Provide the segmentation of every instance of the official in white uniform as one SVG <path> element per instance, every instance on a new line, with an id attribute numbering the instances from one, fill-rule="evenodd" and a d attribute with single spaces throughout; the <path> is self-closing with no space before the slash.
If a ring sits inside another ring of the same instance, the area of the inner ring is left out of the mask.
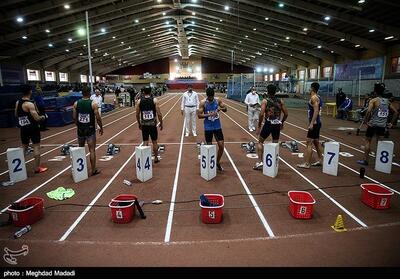
<path id="1" fill-rule="evenodd" d="M 248 124 L 249 130 L 250 132 L 255 131 L 255 124 L 258 123 L 259 116 L 260 112 L 260 106 L 259 97 L 254 87 L 252 87 L 251 90 L 246 96 L 244 103 L 247 105 L 248 109 Z"/>
<path id="2" fill-rule="evenodd" d="M 90 98 L 90 100 L 91 100 L 97 104 L 98 108 L 99 115 L 101 116 L 101 109 L 103 101 L 103 99 L 101 95 L 101 93 L 99 89 L 95 89 L 95 94 L 92 94 Z M 97 128 L 99 129 L 99 127 L 97 124 Z"/>
<path id="3" fill-rule="evenodd" d="M 199 109 L 199 101 L 198 94 L 194 91 L 192 89 L 192 85 L 188 85 L 188 89 L 183 95 L 181 105 L 181 112 L 182 116 L 185 112 L 185 132 L 186 130 L 185 136 L 188 137 L 190 132 L 190 123 L 192 124 L 191 125 L 193 136 L 197 136 L 196 127 L 197 109 Z"/>

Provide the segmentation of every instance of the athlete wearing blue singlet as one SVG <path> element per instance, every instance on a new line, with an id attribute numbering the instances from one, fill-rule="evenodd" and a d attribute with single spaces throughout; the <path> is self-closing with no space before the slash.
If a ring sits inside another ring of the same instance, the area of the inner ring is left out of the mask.
<path id="1" fill-rule="evenodd" d="M 308 127 L 306 148 L 305 155 L 305 162 L 297 165 L 297 167 L 309 169 L 312 166 L 322 166 L 322 153 L 320 145 L 319 140 L 321 125 L 320 112 L 321 114 L 322 101 L 318 93 L 319 87 L 319 83 L 315 82 L 311 84 L 310 91 L 310 99 L 308 105 L 308 119 L 309 123 Z M 318 154 L 318 159 L 315 163 L 311 163 L 313 148 L 313 144 Z"/>
<path id="2" fill-rule="evenodd" d="M 220 160 L 223 154 L 224 148 L 224 137 L 222 132 L 222 128 L 219 115 L 219 111 L 227 112 L 227 108 L 220 99 L 214 98 L 214 88 L 207 88 L 206 92 L 207 98 L 201 101 L 199 106 L 198 115 L 199 119 L 204 119 L 205 140 L 207 144 L 211 145 L 213 137 L 214 136 L 217 142 L 218 146 L 217 165 L 217 169 L 220 171 L 224 171 L 220 164 Z"/>

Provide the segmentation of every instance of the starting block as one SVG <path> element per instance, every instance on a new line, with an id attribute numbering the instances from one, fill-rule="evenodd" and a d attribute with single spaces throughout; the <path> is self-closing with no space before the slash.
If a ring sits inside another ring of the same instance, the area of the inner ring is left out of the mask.
<path id="1" fill-rule="evenodd" d="M 152 154 L 151 147 L 149 146 L 139 146 L 135 148 L 136 155 L 135 153 L 136 165 L 136 174 L 138 179 L 142 182 L 146 182 L 146 181 L 151 179 L 152 177 Z"/>
<path id="2" fill-rule="evenodd" d="M 165 145 L 163 144 L 159 144 L 158 148 L 158 152 L 165 152 Z"/>
<path id="3" fill-rule="evenodd" d="M 326 142 L 324 145 L 324 149 L 323 168 L 322 172 L 328 174 L 332 175 L 337 176 L 338 170 L 339 158 L 339 154 L 340 146 L 338 142 Z"/>
<path id="4" fill-rule="evenodd" d="M 287 142 L 281 142 L 281 146 L 288 149 L 292 152 L 298 152 L 298 145 L 296 141 L 291 141 Z"/>
<path id="5" fill-rule="evenodd" d="M 61 149 L 61 155 L 67 156 L 65 155 L 70 155 L 70 147 L 72 147 L 68 144 L 64 144 Z"/>
<path id="6" fill-rule="evenodd" d="M 30 155 L 28 154 L 33 153 L 34 150 L 33 149 L 30 145 L 26 148 L 25 153 L 25 155 Z"/>
<path id="7" fill-rule="evenodd" d="M 256 143 L 252 141 L 251 141 L 247 143 L 242 143 L 241 146 L 241 148 L 245 149 L 247 153 L 256 153 Z"/>
<path id="8" fill-rule="evenodd" d="M 217 165 L 216 158 L 216 146 L 214 145 L 201 145 L 200 150 L 200 169 L 201 177 L 208 181 L 216 177 L 216 163 Z"/>
<path id="9" fill-rule="evenodd" d="M 9 171 L 10 181 L 17 182 L 22 181 L 27 179 L 27 174 L 26 170 L 24 152 L 23 148 L 8 148 L 7 151 L 7 159 L 8 167 Z"/>
<path id="10" fill-rule="evenodd" d="M 70 151 L 72 176 L 75 183 L 88 179 L 88 173 L 86 156 L 84 147 L 72 147 L 69 149 Z"/>
<path id="11" fill-rule="evenodd" d="M 278 173 L 279 152 L 279 144 L 277 143 L 266 143 L 265 145 L 264 143 L 263 162 L 263 174 L 270 177 L 276 177 Z"/>
<path id="12" fill-rule="evenodd" d="M 391 173 L 393 155 L 394 147 L 394 143 L 391 141 L 378 141 L 377 151 L 375 163 L 375 170 L 378 171 L 389 174 Z"/>
<path id="13" fill-rule="evenodd" d="M 120 152 L 120 147 L 117 146 L 111 143 L 109 145 L 108 143 L 107 151 L 107 155 L 114 155 Z"/>

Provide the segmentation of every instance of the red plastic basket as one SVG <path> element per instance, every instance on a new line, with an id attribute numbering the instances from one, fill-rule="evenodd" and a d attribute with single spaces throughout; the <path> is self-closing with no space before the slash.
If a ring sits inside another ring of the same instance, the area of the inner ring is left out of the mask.
<path id="1" fill-rule="evenodd" d="M 124 194 L 120 195 L 119 195 L 112 199 L 110 203 L 109 202 L 109 206 L 111 209 L 111 213 L 113 222 L 121 224 L 131 222 L 135 215 L 135 200 L 138 198 L 134 195 Z"/>
<path id="2" fill-rule="evenodd" d="M 203 206 L 200 201 L 199 204 L 201 208 L 201 212 L 202 222 L 208 224 L 213 224 L 220 223 L 222 220 L 223 209 L 222 209 L 224 205 L 224 198 L 222 195 L 218 194 L 204 194 L 204 195 L 210 202 L 210 203 L 216 205 L 214 206 Z"/>
<path id="3" fill-rule="evenodd" d="M 297 219 L 308 219 L 312 218 L 313 209 L 313 205 L 314 205 L 316 201 L 310 193 L 303 191 L 290 191 L 289 190 L 288 195 L 290 202 L 289 206 L 289 210 L 292 216 Z"/>
<path id="4" fill-rule="evenodd" d="M 394 192 L 382 186 L 375 184 L 361 184 L 362 191 L 361 196 L 361 198 L 362 202 L 371 207 L 375 209 L 385 209 L 390 208 L 390 199 Z"/>
<path id="5" fill-rule="evenodd" d="M 33 224 L 42 218 L 44 211 L 44 199 L 37 197 L 28 197 L 16 203 L 14 203 L 22 207 L 28 207 L 24 209 L 12 209 L 10 205 L 6 210 L 11 214 L 14 226 L 22 227 Z"/>

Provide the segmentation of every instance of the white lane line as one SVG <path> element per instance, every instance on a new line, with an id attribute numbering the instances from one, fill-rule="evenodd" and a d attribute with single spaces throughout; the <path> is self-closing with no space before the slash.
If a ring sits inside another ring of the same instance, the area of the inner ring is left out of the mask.
<path id="1" fill-rule="evenodd" d="M 275 236 L 271 228 L 262 212 L 259 207 L 252 194 L 244 180 L 237 168 L 229 153 L 225 147 L 224 149 L 226 154 L 236 173 L 242 185 L 258 215 L 264 227 L 268 234 L 271 238 L 275 237 Z"/>
<path id="2" fill-rule="evenodd" d="M 400 192 L 377 180 L 365 175 L 364 177 L 371 181 L 380 185 L 400 195 Z M 356 170 L 344 164 L 339 162 L 339 165 L 359 175 L 360 173 Z M 288 135 L 283 132 L 281 132 L 281 134 L 293 140 L 295 140 L 297 141 L 296 139 Z M 229 105 L 226 105 L 229 107 L 241 113 L 246 116 L 247 116 L 246 114 Z M 305 141 L 298 141 L 300 144 L 304 146 L 306 146 L 303 142 Z"/>
<path id="3" fill-rule="evenodd" d="M 136 146 L 140 145 L 140 143 L 112 143 L 118 146 Z M 182 143 L 178 142 L 160 142 L 157 144 L 166 145 L 179 145 Z M 41 146 L 46 147 L 60 146 L 64 144 L 41 144 Z M 185 142 L 187 143 L 183 143 L 183 145 L 197 145 L 197 142 Z M 239 144 L 244 143 L 246 142 L 223 142 L 226 144 Z M 76 144 L 72 146 L 79 146 Z M 96 144 L 99 145 L 101 144 Z"/>
<path id="4" fill-rule="evenodd" d="M 331 141 L 341 142 L 340 143 L 340 144 L 358 152 L 364 154 L 366 153 L 362 150 L 354 147 L 347 144 L 323 135 L 321 134 L 320 136 Z M 295 124 L 290 122 L 286 121 L 286 123 L 301 130 L 306 131 L 308 130 Z M 232 103 L 236 104 L 243 107 L 243 105 L 234 101 L 228 99 L 224 99 Z M 392 164 L 398 167 L 400 167 L 400 164 L 396 163 L 397 162 L 392 162 Z M 376 158 L 375 157 L 377 156 L 369 154 L 369 156 Z M 240 111 L 233 107 L 232 108 L 240 112 L 242 111 Z M 245 115 L 247 116 L 246 113 Z"/>
<path id="5" fill-rule="evenodd" d="M 37 187 L 15 201 L 18 202 L 23 199 L 27 197 L 41 188 L 66 171 L 70 168 L 72 167 L 70 166 L 67 167 L 52 177 Z M 107 142 L 108 142 L 122 133 L 132 126 L 138 122 L 136 120 L 135 122 L 131 124 L 101 144 L 94 149 L 96 150 L 106 143 Z M 8 206 L 1 210 L 1 213 L 5 212 L 7 210 Z M 161 105 L 162 106 L 168 103 L 172 98 L 170 99 Z M 87 153 L 86 156 L 87 156 L 91 153 Z M 177 103 L 179 101 L 178 99 Z"/>
<path id="6" fill-rule="evenodd" d="M 92 207 L 107 189 L 113 182 L 115 179 L 135 155 L 136 151 L 134 151 L 131 155 L 115 174 L 107 183 L 102 189 L 90 203 L 81 213 L 79 216 L 63 235 L 59 240 L 60 241 L 64 241 L 72 232 L 75 228 L 89 211 Z M 180 100 L 180 98 L 178 98 L 178 99 L 170 109 L 163 117 L 164 120 L 170 112 Z M 140 146 L 143 144 L 141 142 Z M 156 125 L 159 126 L 159 123 Z"/>
<path id="7" fill-rule="evenodd" d="M 169 212 L 167 222 L 166 231 L 165 235 L 164 242 L 168 243 L 170 240 L 171 235 L 172 223 L 174 213 L 174 209 L 176 197 L 177 188 L 179 176 L 183 146 L 184 133 L 185 129 L 185 121 L 183 121 L 183 122 L 180 145 L 178 158 L 175 175 L 172 194 L 171 196 L 171 200 Z"/>
<path id="8" fill-rule="evenodd" d="M 41 143 L 41 146 L 58 146 L 40 155 L 42 157 L 62 147 L 63 144 L 53 145 L 49 144 L 45 145 L 47 144 L 42 145 Z M 112 121 L 111 122 L 104 125 L 103 128 L 104 128 L 130 115 L 135 113 L 136 111 L 130 113 Z M 72 143 L 73 142 L 78 140 L 75 138 L 65 143 L 66 144 Z M 9 172 L 9 170 L 7 170 L 0 173 L 0 176 L 5 174 Z M 26 161 L 26 164 L 31 162 L 34 161 L 34 158 L 29 159 L 31 160 Z M 105 145 L 103 144 L 98 144 L 101 145 Z M 170 101 L 173 97 L 170 99 L 169 99 Z"/>
<path id="9" fill-rule="evenodd" d="M 311 185 L 315 188 L 330 200 L 337 206 L 347 214 L 354 220 L 363 227 L 367 227 L 368 226 L 357 217 L 338 202 L 334 199 L 317 185 L 301 173 L 296 169 L 294 168 L 280 156 L 280 160 L 283 162 L 290 168 L 294 171 Z M 225 114 L 229 119 L 235 123 L 243 130 L 252 137 L 256 140 L 258 139 L 255 137 L 228 115 L 225 112 Z"/>

